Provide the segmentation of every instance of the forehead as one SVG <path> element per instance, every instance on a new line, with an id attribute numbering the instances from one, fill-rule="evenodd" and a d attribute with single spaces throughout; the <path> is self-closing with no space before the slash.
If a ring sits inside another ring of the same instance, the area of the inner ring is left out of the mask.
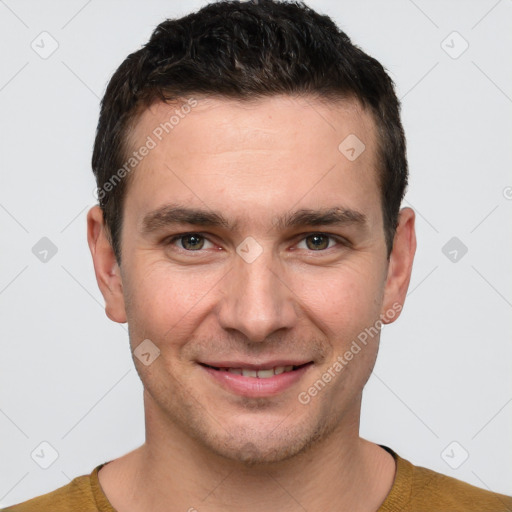
<path id="1" fill-rule="evenodd" d="M 268 149 L 288 143 L 293 145 L 296 151 L 300 150 L 295 142 L 305 138 L 310 140 L 312 144 L 318 144 L 320 138 L 332 143 L 354 131 L 367 140 L 365 142 L 372 145 L 375 132 L 373 116 L 355 99 L 351 98 L 334 100 L 304 96 L 275 95 L 267 97 L 240 100 L 213 96 L 192 96 L 169 102 L 156 101 L 138 114 L 128 135 L 131 147 L 142 144 L 149 135 L 158 143 L 165 145 L 172 134 L 175 142 L 185 139 L 194 143 L 200 134 L 202 144 L 197 148 L 199 151 L 213 149 L 232 149 L 232 144 L 260 145 L 262 149 Z M 316 139 L 310 136 L 317 133 Z M 176 144 L 174 150 L 180 150 Z"/>
<path id="2" fill-rule="evenodd" d="M 241 215 L 256 217 L 253 212 L 265 210 L 279 213 L 296 205 L 311 207 L 338 205 L 344 198 L 347 207 L 366 210 L 369 218 L 378 216 L 380 200 L 376 168 L 377 156 L 376 131 L 373 117 L 356 100 L 320 101 L 312 97 L 274 96 L 245 101 L 214 97 L 196 97 L 170 103 L 157 102 L 140 114 L 129 137 L 129 145 L 134 152 L 145 146 L 152 147 L 138 163 L 131 180 L 125 204 L 145 212 L 172 199 L 217 209 L 222 206 L 234 214 L 237 206 Z"/>

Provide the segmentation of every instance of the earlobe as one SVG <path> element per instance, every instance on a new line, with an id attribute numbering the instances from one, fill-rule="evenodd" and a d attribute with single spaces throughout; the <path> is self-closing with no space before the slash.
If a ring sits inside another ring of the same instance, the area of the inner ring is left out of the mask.
<path id="1" fill-rule="evenodd" d="M 415 212 L 411 208 L 405 207 L 400 210 L 399 217 L 399 221 L 394 240 L 393 249 L 391 253 L 385 287 L 383 304 L 381 314 L 382 321 L 385 325 L 391 323 L 397 319 L 402 309 L 406 296 L 410 281 L 414 257 L 416 249 L 415 220 Z"/>
<path id="2" fill-rule="evenodd" d="M 105 301 L 105 311 L 108 317 L 112 320 L 119 323 L 125 323 L 127 320 L 126 315 L 122 280 L 119 267 L 111 244 L 107 235 L 107 229 L 104 223 L 103 213 L 100 207 L 96 205 L 89 210 L 87 217 L 87 235 L 88 243 L 91 253 L 97 282 Z"/>

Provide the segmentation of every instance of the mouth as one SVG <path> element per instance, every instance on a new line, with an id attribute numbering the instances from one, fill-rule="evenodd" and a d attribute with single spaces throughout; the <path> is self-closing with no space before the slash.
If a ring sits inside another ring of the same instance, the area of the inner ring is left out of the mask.
<path id="1" fill-rule="evenodd" d="M 277 395 L 289 389 L 300 381 L 313 365 L 313 361 L 303 363 L 299 362 L 295 364 L 283 364 L 288 362 L 265 363 L 260 365 L 248 364 L 243 364 L 239 362 L 222 363 L 199 363 L 199 367 L 204 371 L 209 380 L 220 386 L 225 390 L 240 396 L 249 397 L 269 397 Z"/>
<path id="2" fill-rule="evenodd" d="M 308 365 L 312 364 L 312 361 L 297 365 L 282 365 L 276 366 L 255 368 L 253 367 L 237 367 L 215 366 L 204 363 L 198 363 L 204 366 L 220 372 L 227 372 L 231 374 L 254 378 L 265 379 L 271 378 L 277 375 L 298 370 Z"/>

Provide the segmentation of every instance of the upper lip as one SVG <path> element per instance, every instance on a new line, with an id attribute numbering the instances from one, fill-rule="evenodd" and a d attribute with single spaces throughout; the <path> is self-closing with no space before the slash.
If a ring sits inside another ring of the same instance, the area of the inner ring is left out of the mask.
<path id="1" fill-rule="evenodd" d="M 294 366 L 300 366 L 312 362 L 311 360 L 287 359 L 281 359 L 277 360 L 273 360 L 255 363 L 251 362 L 235 361 L 231 360 L 227 361 L 226 360 L 220 361 L 199 361 L 200 364 L 221 368 L 236 368 L 253 370 L 264 369 L 268 369 L 277 367 Z"/>

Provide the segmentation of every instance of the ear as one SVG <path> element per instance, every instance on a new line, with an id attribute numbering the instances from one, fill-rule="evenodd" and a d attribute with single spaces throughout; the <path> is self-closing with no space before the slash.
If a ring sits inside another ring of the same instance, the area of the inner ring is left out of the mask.
<path id="1" fill-rule="evenodd" d="M 90 209 L 87 215 L 87 238 L 93 261 L 97 282 L 105 301 L 105 311 L 107 316 L 112 320 L 119 323 L 124 323 L 127 321 L 120 269 L 116 260 L 115 255 L 107 234 L 107 228 L 104 222 L 103 212 L 100 207 L 97 205 Z"/>
<path id="2" fill-rule="evenodd" d="M 406 207 L 401 209 L 399 215 L 399 220 L 393 243 L 393 247 L 390 258 L 384 293 L 384 298 L 381 313 L 381 317 L 383 324 L 387 324 L 391 323 L 397 319 L 403 307 L 407 291 L 409 286 L 416 246 L 415 223 L 415 212 L 410 208 Z"/>

